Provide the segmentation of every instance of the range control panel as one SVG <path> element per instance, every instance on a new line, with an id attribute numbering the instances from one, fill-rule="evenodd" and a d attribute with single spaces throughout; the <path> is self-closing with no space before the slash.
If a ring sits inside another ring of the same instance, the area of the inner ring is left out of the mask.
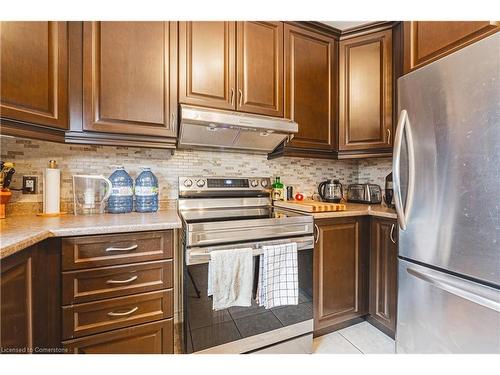
<path id="1" fill-rule="evenodd" d="M 179 177 L 179 191 L 189 191 L 200 190 L 204 191 L 215 190 L 225 190 L 223 191 L 232 190 L 266 190 L 271 188 L 271 182 L 269 177 L 252 177 L 248 178 L 230 177 L 212 177 L 208 178 L 204 177 Z"/>
<path id="2" fill-rule="evenodd" d="M 208 179 L 207 180 L 207 187 L 210 188 L 248 188 L 249 186 L 249 180 L 247 179 L 216 179 L 210 178 Z"/>

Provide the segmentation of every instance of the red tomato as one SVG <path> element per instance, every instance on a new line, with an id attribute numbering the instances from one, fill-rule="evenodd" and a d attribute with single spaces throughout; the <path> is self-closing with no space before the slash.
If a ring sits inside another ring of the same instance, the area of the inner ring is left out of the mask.
<path id="1" fill-rule="evenodd" d="M 295 196 L 295 200 L 300 201 L 301 201 L 305 198 L 304 197 L 301 193 L 297 193 Z"/>

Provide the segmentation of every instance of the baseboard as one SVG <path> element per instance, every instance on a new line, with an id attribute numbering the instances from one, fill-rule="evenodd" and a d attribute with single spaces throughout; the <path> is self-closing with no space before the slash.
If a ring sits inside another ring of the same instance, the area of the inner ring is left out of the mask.
<path id="1" fill-rule="evenodd" d="M 368 315 L 366 318 L 366 321 L 370 323 L 373 326 L 385 334 L 393 339 L 395 339 L 395 332 L 387 327 L 383 324 L 372 317 L 373 316 Z"/>
<path id="2" fill-rule="evenodd" d="M 313 336 L 314 338 L 342 329 L 362 322 L 366 320 L 364 315 L 362 316 L 338 323 L 319 329 L 318 329 L 313 332 Z"/>

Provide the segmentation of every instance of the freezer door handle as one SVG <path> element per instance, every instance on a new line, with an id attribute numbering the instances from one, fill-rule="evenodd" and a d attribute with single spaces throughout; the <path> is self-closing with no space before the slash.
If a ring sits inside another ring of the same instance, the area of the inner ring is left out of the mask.
<path id="1" fill-rule="evenodd" d="M 399 225 L 402 230 L 406 230 L 407 223 L 407 219 L 410 213 L 414 194 L 415 170 L 415 156 L 410 122 L 409 120 L 407 110 L 402 110 L 399 119 L 394 139 L 393 166 L 393 188 L 396 211 Z M 407 193 L 406 206 L 403 208 L 400 179 L 400 166 L 402 143 L 404 133 L 406 133 L 408 158 L 408 189 Z"/>
<path id="2" fill-rule="evenodd" d="M 465 299 L 493 310 L 500 313 L 500 291 L 490 287 L 484 286 L 471 282 L 462 280 L 454 276 L 449 276 L 440 272 L 431 270 L 423 271 L 417 270 L 411 267 L 406 267 L 407 272 L 411 275 L 431 284 L 436 287 L 461 298 Z"/>

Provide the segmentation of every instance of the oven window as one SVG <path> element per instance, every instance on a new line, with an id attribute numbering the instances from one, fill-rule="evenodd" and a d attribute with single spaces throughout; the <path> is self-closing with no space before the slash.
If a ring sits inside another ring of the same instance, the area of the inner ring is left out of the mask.
<path id="1" fill-rule="evenodd" d="M 298 274 L 299 294 L 298 305 L 282 306 L 270 309 L 266 309 L 257 305 L 253 298 L 251 307 L 234 307 L 217 311 L 212 310 L 212 299 L 207 296 L 208 263 L 193 265 L 187 267 L 184 277 L 185 307 L 184 327 L 185 331 L 185 352 L 190 353 L 227 343 L 312 319 L 313 315 L 312 304 L 312 273 L 313 251 L 312 249 L 298 251 Z M 256 269 L 254 276 L 254 296 L 256 288 L 257 280 L 258 257 L 254 257 L 254 262 Z M 195 290 L 199 289 L 199 297 Z"/>

